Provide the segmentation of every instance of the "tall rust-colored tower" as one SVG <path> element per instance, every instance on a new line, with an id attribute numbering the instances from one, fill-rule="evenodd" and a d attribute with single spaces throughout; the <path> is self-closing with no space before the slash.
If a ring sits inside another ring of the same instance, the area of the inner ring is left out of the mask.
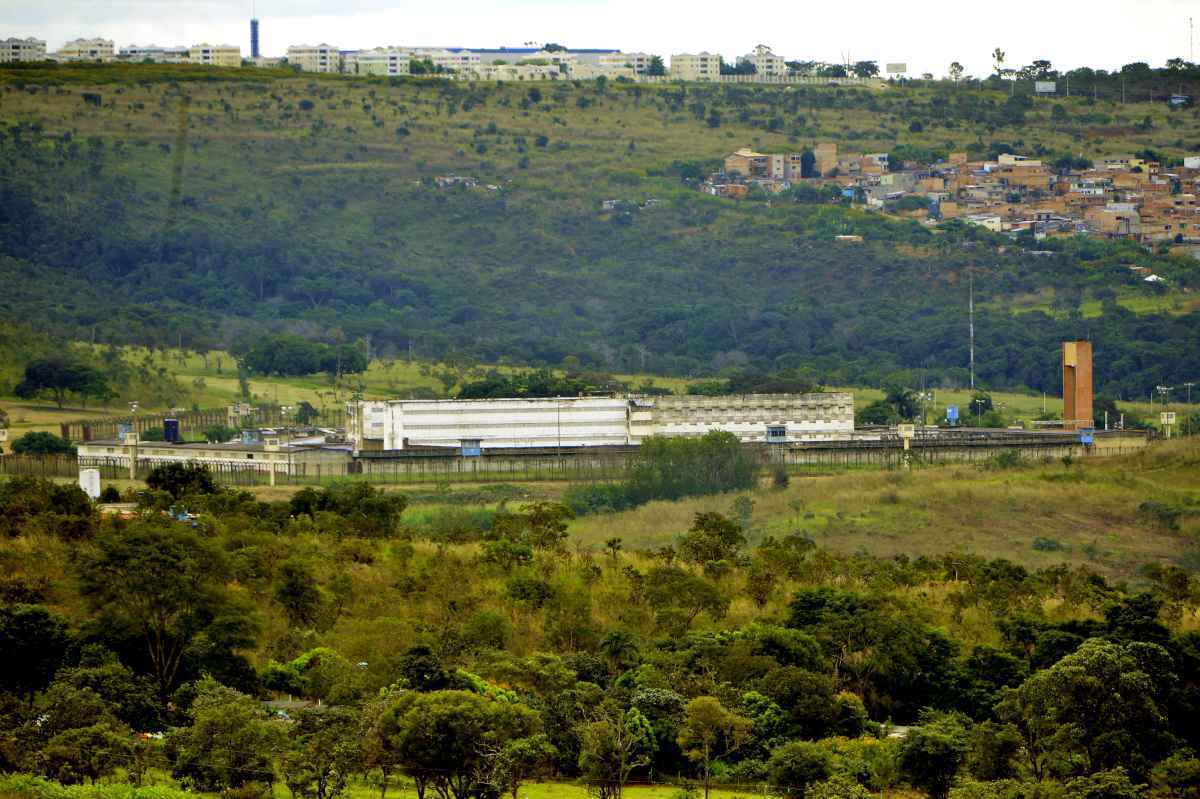
<path id="1" fill-rule="evenodd" d="M 1084 429 L 1094 427 L 1093 412 L 1093 360 L 1092 343 L 1088 341 L 1070 341 L 1063 343 L 1062 360 L 1063 368 L 1064 428 L 1068 430 Z"/>

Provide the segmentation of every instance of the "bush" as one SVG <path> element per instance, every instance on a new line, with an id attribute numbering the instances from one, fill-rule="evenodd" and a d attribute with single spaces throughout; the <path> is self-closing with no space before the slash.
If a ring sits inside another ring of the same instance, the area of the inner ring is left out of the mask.
<path id="1" fill-rule="evenodd" d="M 74 455 L 77 449 L 67 440 L 50 433 L 38 431 L 34 431 L 25 434 L 13 440 L 11 446 L 13 454 L 27 454 L 44 455 L 53 454 Z"/>
<path id="2" fill-rule="evenodd" d="M 1055 539 L 1040 537 L 1035 537 L 1032 544 L 1033 550 L 1051 552 L 1056 551 L 1061 551 L 1065 548 L 1060 542 Z"/>
<path id="3" fill-rule="evenodd" d="M 563 494 L 563 502 L 578 516 L 601 513 L 610 513 L 625 510 L 634 505 L 629 493 L 627 485 L 623 483 L 598 483 L 594 484 L 570 486 Z"/>
<path id="4" fill-rule="evenodd" d="M 804 741 L 795 741 L 783 745 L 773 751 L 767 766 L 768 774 L 775 790 L 792 799 L 798 799 L 805 796 L 809 786 L 829 779 L 832 768 L 832 759 L 830 753 L 818 744 Z"/>
<path id="5" fill-rule="evenodd" d="M 188 495 L 209 494 L 217 493 L 218 488 L 207 465 L 191 463 L 167 463 L 154 468 L 147 477 L 146 482 L 149 488 L 158 491 L 166 491 L 176 500 Z"/>

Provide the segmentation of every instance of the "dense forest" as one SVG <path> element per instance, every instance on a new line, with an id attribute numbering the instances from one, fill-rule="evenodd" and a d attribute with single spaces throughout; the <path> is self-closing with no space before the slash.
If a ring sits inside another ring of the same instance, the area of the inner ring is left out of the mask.
<path id="1" fill-rule="evenodd" d="M 215 486 L 202 467 L 161 467 L 122 498 L 138 504 L 132 518 L 102 516 L 80 490 L 27 477 L 0 483 L 0 650 L 0 792 L 22 797 L 59 797 L 49 780 L 166 785 L 253 799 L 275 786 L 307 799 L 334 799 L 356 785 L 382 794 L 407 785 L 420 796 L 474 799 L 524 795 L 522 785 L 549 780 L 584 785 L 602 799 L 616 799 L 628 783 L 668 781 L 735 791 L 810 799 L 859 799 L 906 787 L 939 799 L 1062 797 L 1192 796 L 1199 787 L 1200 642 L 1192 621 L 1200 602 L 1197 578 L 1177 566 L 1151 564 L 1131 587 L 1084 565 L 1035 568 L 949 549 L 942 555 L 886 558 L 834 552 L 814 544 L 802 502 L 787 533 L 764 535 L 753 519 L 755 488 L 737 496 L 730 512 L 699 512 L 688 529 L 660 548 L 632 552 L 615 536 L 600 550 L 576 546 L 567 533 L 572 511 L 556 501 L 520 499 L 512 486 L 493 486 L 435 514 L 408 512 L 415 495 L 386 494 L 361 483 L 339 484 L 269 501 Z M 1147 529 L 1193 529 L 1186 508 L 1155 502 L 1138 511 Z M 1161 465 L 1195 458 L 1195 447 L 1155 457 Z"/>
<path id="2" fill-rule="evenodd" d="M 737 202 L 702 196 L 688 183 L 746 138 L 763 147 L 802 149 L 819 137 L 838 136 L 844 148 L 880 148 L 911 157 L 1015 149 L 1051 158 L 1084 147 L 1158 147 L 1165 161 L 1187 152 L 1169 137 L 1194 125 L 1193 111 L 1072 100 L 1051 125 L 1048 102 L 975 88 L 894 91 L 564 84 L 542 89 L 443 83 L 282 80 L 179 82 L 159 68 L 153 79 L 100 84 L 93 93 L 53 80 L 54 71 L 7 72 L 0 108 L 0 272 L 6 286 L 0 312 L 11 318 L 35 318 L 64 336 L 93 341 L 249 351 L 263 332 L 296 334 L 340 349 L 346 341 L 365 340 L 371 354 L 557 366 L 572 356 L 589 369 L 702 376 L 747 367 L 768 371 L 806 367 L 824 385 L 881 384 L 896 370 L 924 370 L 931 383 L 966 384 L 968 283 L 977 292 L 977 377 L 987 386 L 1057 390 L 1057 344 L 1065 338 L 1093 338 L 1100 387 L 1125 399 L 1200 372 L 1196 311 L 1133 313 L 1128 304 L 1193 290 L 1200 280 L 1192 260 L 1096 240 L 1015 241 L 955 225 L 935 231 L 912 221 L 865 213 L 811 195 Z M 1101 132 L 1148 110 L 1164 129 L 1110 141 Z M 1129 265 L 1149 265 L 1168 281 L 1166 288 L 1142 283 Z M 1045 296 L 1044 307 L 1014 314 L 1015 299 Z M 434 177 L 465 174 L 479 185 L 441 186 Z M 833 243 L 843 232 L 864 235 L 860 245 Z M 908 118 L 925 119 L 921 133 L 903 133 Z M 601 199 L 622 200 L 613 212 L 601 209 Z"/>

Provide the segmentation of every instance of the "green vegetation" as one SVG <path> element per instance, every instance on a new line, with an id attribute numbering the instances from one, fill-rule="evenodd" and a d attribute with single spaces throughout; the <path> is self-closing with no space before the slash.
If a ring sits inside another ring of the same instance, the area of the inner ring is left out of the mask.
<path id="1" fill-rule="evenodd" d="M 1083 150 L 1093 156 L 1152 148 L 1166 159 L 1182 157 L 1196 126 L 1194 111 L 1169 111 L 1165 105 L 1030 99 L 980 87 L 925 85 L 860 88 L 563 83 L 542 87 L 535 102 L 524 87 L 461 83 L 287 77 L 253 70 L 213 71 L 201 82 L 193 69 L 44 68 L 4 71 L 0 272 L 13 289 L 0 299 L 0 314 L 38 320 L 65 338 L 245 353 L 263 333 L 297 335 L 335 347 L 361 341 L 372 357 L 559 366 L 572 357 L 587 371 L 712 376 L 749 366 L 766 373 L 805 367 L 816 383 L 881 385 L 898 369 L 925 369 L 932 385 L 965 384 L 965 287 L 970 269 L 980 298 L 978 379 L 988 386 L 1057 390 L 1056 342 L 1087 335 L 1096 342 L 1099 384 L 1124 399 L 1197 373 L 1196 311 L 1137 304 L 1156 292 L 1126 267 L 1147 264 L 1169 282 L 1169 297 L 1196 286 L 1198 271 L 1191 260 L 1094 240 L 1055 240 L 1035 246 L 955 224 L 936 234 L 920 224 L 818 202 L 731 201 L 699 195 L 693 182 L 735 146 L 797 152 L 829 138 L 847 149 L 923 155 L 1012 149 L 1045 158 Z M 1013 316 L 1008 302 L 1049 288 L 1076 303 Z M 479 187 L 438 186 L 441 175 L 470 175 Z M 846 232 L 864 235 L 862 246 L 834 247 L 831 239 Z M 622 201 L 626 210 L 604 212 L 605 199 Z M 1149 131 L 1128 126 L 1150 115 Z M 1119 303 L 1093 299 L 1117 291 Z"/>
<path id="2" fill-rule="evenodd" d="M 1075 464 L 1023 464 L 797 480 L 784 487 L 755 486 L 578 520 L 552 498 L 506 489 L 402 495 L 354 483 L 270 498 L 218 489 L 198 471 L 163 470 L 150 489 L 127 491 L 143 510 L 129 521 L 100 516 L 79 490 L 27 477 L 0 483 L 0 645 L 8 656 L 0 675 L 0 770 L 48 777 L 7 776 L 2 790 L 29 799 L 85 799 L 60 784 L 109 783 L 94 790 L 136 799 L 175 799 L 176 788 L 259 797 L 280 789 L 318 799 L 410 786 L 457 797 L 571 795 L 576 788 L 532 785 L 545 780 L 575 782 L 602 796 L 636 795 L 629 783 L 679 774 L 718 796 L 763 790 L 794 797 L 862 797 L 900 788 L 942 798 L 1014 790 L 1135 792 L 1136 785 L 1185 785 L 1197 768 L 1191 709 L 1200 680 L 1193 662 L 1200 586 L 1194 574 L 1198 524 L 1197 443 L 1183 440 L 1130 457 Z M 455 508 L 456 523 L 423 524 L 416 514 Z M 281 718 L 260 699 L 298 699 Z M 902 739 L 886 737 L 889 723 L 915 725 Z M 165 731 L 163 741 L 134 738 L 134 731 Z"/>

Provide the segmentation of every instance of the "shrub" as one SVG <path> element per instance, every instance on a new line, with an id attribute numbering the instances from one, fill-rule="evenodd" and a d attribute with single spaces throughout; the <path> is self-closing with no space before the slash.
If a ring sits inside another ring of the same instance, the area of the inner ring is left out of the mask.
<path id="1" fill-rule="evenodd" d="M 610 513 L 625 510 L 635 505 L 629 494 L 627 485 L 623 483 L 598 483 L 594 484 L 570 486 L 563 494 L 563 502 L 578 516 L 601 513 Z"/>
<path id="2" fill-rule="evenodd" d="M 1035 537 L 1032 544 L 1033 549 L 1040 551 L 1045 551 L 1050 552 L 1063 550 L 1064 546 L 1060 542 L 1055 539 L 1040 537 Z"/>
<path id="3" fill-rule="evenodd" d="M 74 455 L 77 449 L 67 440 L 50 433 L 39 431 L 31 431 L 17 438 L 12 441 L 11 448 L 14 454 L 34 454 L 38 455 L 55 454 Z"/>

